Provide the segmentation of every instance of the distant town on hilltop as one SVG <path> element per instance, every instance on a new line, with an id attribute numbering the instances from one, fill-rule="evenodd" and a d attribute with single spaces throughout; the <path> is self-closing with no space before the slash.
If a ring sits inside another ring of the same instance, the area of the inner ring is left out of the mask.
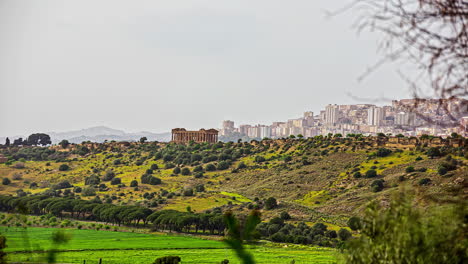
<path id="1" fill-rule="evenodd" d="M 465 136 L 468 136 L 468 111 L 464 99 L 453 100 L 444 102 L 438 99 L 417 100 L 413 99 L 403 99 L 401 100 L 393 100 L 391 105 L 378 106 L 371 104 L 362 104 L 342 105 L 330 104 L 318 113 L 305 112 L 301 118 L 278 122 L 274 122 L 270 125 L 259 124 L 255 125 L 243 124 L 236 128 L 234 121 L 228 120 L 223 121 L 220 131 L 220 141 L 226 141 L 247 140 L 269 138 L 281 138 L 293 136 L 312 137 L 319 135 L 336 134 L 354 134 L 375 135 L 381 133 L 385 134 L 411 136 L 419 136 L 424 134 L 445 137 L 455 133 Z"/>

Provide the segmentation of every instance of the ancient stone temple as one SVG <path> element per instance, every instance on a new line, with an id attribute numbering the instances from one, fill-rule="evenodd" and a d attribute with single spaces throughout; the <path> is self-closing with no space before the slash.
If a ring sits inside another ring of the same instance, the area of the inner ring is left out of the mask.
<path id="1" fill-rule="evenodd" d="M 186 129 L 182 128 L 174 128 L 176 129 L 172 129 L 172 140 L 170 141 L 177 143 L 187 143 L 191 141 L 198 142 L 203 142 L 216 143 L 218 140 L 218 131 L 214 129 L 210 129 L 206 130 L 205 129 L 201 129 L 198 131 L 187 131 Z"/>

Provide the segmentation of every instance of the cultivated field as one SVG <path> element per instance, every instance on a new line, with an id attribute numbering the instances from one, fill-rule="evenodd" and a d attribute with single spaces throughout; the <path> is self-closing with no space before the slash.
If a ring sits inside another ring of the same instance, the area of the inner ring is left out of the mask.
<path id="1" fill-rule="evenodd" d="M 7 246 L 8 259 L 12 261 L 37 262 L 43 260 L 46 255 L 45 251 L 49 250 L 54 247 L 50 239 L 54 231 L 62 230 L 71 236 L 69 242 L 59 247 L 60 252 L 57 259 L 58 263 L 85 263 L 97 263 L 101 257 L 103 263 L 152 263 L 156 257 L 171 255 L 176 255 L 182 257 L 182 263 L 219 263 L 224 259 L 229 259 L 230 263 L 240 263 L 231 249 L 227 248 L 223 242 L 192 237 L 160 234 L 156 235 L 127 232 L 48 228 L 33 228 L 0 227 L 0 232 L 7 237 Z M 287 246 L 279 244 L 268 243 L 251 246 L 250 252 L 254 254 L 257 263 L 280 263 L 289 264 L 294 259 L 296 264 L 303 263 L 334 263 L 336 256 L 336 250 L 327 248 L 292 245 Z M 33 251 L 28 253 L 25 251 Z"/>

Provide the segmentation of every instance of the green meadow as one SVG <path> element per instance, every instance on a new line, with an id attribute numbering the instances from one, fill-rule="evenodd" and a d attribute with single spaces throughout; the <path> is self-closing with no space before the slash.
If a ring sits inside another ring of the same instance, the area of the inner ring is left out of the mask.
<path id="1" fill-rule="evenodd" d="M 58 263 L 97 263 L 101 257 L 103 263 L 151 263 L 158 257 L 170 255 L 176 255 L 182 257 L 182 263 L 219 263 L 226 258 L 232 263 L 240 263 L 232 250 L 227 247 L 224 242 L 193 237 L 168 234 L 145 234 L 129 232 L 122 232 L 87 230 L 50 228 L 34 228 L 0 227 L 0 232 L 7 237 L 7 252 L 9 261 L 16 262 L 38 262 L 43 261 L 47 250 L 55 248 L 60 251 L 57 256 Z M 250 251 L 254 256 L 257 263 L 280 263 L 289 264 L 293 259 L 296 264 L 303 263 L 334 263 L 336 258 L 336 250 L 328 248 L 314 247 L 268 243 L 249 246 Z M 65 244 L 54 247 L 51 241 L 52 233 L 58 230 L 63 230 L 71 239 Z"/>

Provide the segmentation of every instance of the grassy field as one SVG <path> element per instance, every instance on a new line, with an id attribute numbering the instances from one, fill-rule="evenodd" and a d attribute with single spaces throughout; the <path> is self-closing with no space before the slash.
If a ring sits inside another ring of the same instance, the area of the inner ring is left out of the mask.
<path id="1" fill-rule="evenodd" d="M 152 263 L 156 257 L 170 255 L 179 255 L 182 259 L 182 263 L 219 263 L 224 259 L 229 259 L 231 263 L 239 263 L 233 251 L 220 241 L 210 240 L 186 236 L 142 234 L 127 232 L 97 231 L 93 230 L 59 229 L 66 232 L 71 239 L 68 243 L 59 247 L 62 252 L 58 254 L 58 263 L 83 263 L 84 259 L 88 263 L 97 263 L 101 257 L 104 263 Z M 44 251 L 52 248 L 51 236 L 53 232 L 59 230 L 55 228 L 14 228 L 0 227 L 0 232 L 7 237 L 7 253 L 10 261 L 35 262 L 41 261 L 45 256 Z M 284 245 L 269 243 L 250 247 L 250 251 L 254 254 L 257 263 L 281 263 L 288 264 L 293 260 L 297 263 L 334 263 L 336 251 L 328 248 L 312 247 L 293 245 Z M 25 253 L 25 251 L 32 251 L 35 253 Z"/>

